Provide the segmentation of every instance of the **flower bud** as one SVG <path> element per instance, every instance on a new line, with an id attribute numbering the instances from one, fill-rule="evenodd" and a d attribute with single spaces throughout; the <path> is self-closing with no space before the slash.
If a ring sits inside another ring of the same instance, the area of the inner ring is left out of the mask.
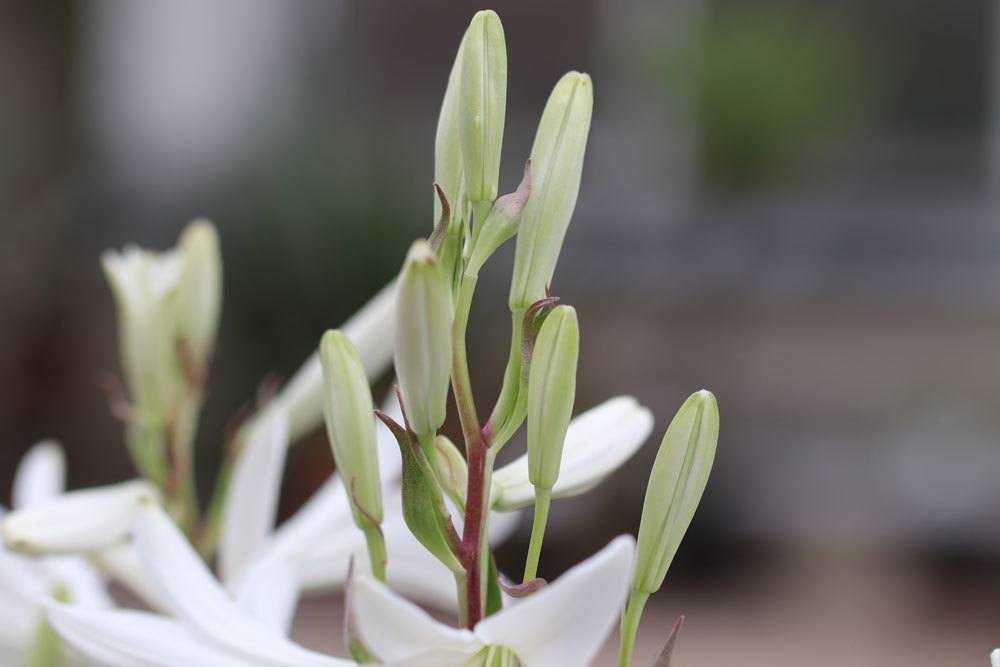
<path id="1" fill-rule="evenodd" d="M 444 421 L 452 357 L 451 327 L 452 313 L 450 290 L 441 275 L 434 252 L 425 240 L 417 240 L 410 248 L 400 276 L 397 297 L 397 325 L 395 343 L 395 364 L 404 404 L 413 431 L 422 439 L 434 435 Z"/>
<path id="2" fill-rule="evenodd" d="M 355 523 L 364 531 L 382 522 L 383 513 L 377 451 L 374 410 L 371 393 L 358 352 L 345 334 L 337 329 L 325 332 L 320 344 L 320 354 L 323 370 L 325 396 L 324 411 L 328 435 L 338 470 L 345 484 L 350 500 Z"/>
<path id="3" fill-rule="evenodd" d="M 179 255 L 173 250 L 160 253 L 129 246 L 120 252 L 109 250 L 102 255 L 102 266 L 113 291 L 118 313 L 119 343 L 125 380 L 131 399 L 147 417 L 164 418 L 178 389 L 180 370 L 176 357 L 176 295 L 181 278 L 182 269 Z"/>
<path id="4" fill-rule="evenodd" d="M 181 263 L 181 270 L 177 299 L 177 334 L 180 341 L 192 355 L 202 374 L 206 372 L 218 330 L 222 299 L 222 270 L 218 235 L 214 226 L 206 220 L 199 220 L 190 224 L 181 235 L 178 246 Z"/>
<path id="5" fill-rule="evenodd" d="M 555 269 L 562 243 L 576 203 L 581 178 L 584 155 L 591 119 L 593 100 L 592 84 L 589 75 L 571 72 L 563 76 L 552 91 L 543 113 L 531 152 L 532 180 L 532 193 L 522 213 L 516 248 L 514 271 L 509 301 L 512 311 L 522 310 L 544 296 Z"/>
<path id="6" fill-rule="evenodd" d="M 459 216 L 462 209 L 462 183 L 463 173 L 459 113 L 459 90 L 461 83 L 463 50 L 465 38 L 463 38 L 450 73 L 438 120 L 435 141 L 435 181 L 441 189 L 451 208 L 452 218 Z M 439 197 L 435 194 L 433 224 L 437 224 L 441 217 L 442 207 Z"/>
<path id="7" fill-rule="evenodd" d="M 559 306 L 552 311 L 545 320 L 536 341 L 529 374 L 527 426 L 529 479 L 536 488 L 550 490 L 558 479 L 564 443 L 574 404 L 579 341 L 579 328 L 575 310 L 569 306 Z"/>
<path id="8" fill-rule="evenodd" d="M 659 589 L 700 501 L 713 465 L 719 433 L 719 414 L 716 399 L 710 391 L 702 390 L 691 395 L 681 407 L 665 433 L 648 482 L 638 537 L 636 571 L 632 589 L 650 595 Z"/>
<path id="9" fill-rule="evenodd" d="M 505 119 L 507 76 L 507 57 L 503 28 L 497 13 L 485 9 L 474 16 L 464 38 L 462 49 L 459 114 L 462 159 L 466 193 L 471 202 L 491 202 L 497 197 L 500 159 Z"/>

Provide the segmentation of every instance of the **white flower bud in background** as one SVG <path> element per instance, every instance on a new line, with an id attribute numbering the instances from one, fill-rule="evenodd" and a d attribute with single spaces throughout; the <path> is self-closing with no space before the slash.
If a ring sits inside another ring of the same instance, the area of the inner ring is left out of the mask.
<path id="1" fill-rule="evenodd" d="M 346 485 L 356 525 L 364 531 L 383 521 L 383 511 L 376 439 L 374 408 L 371 393 L 360 358 L 354 346 L 342 331 L 332 330 L 325 333 L 320 344 L 320 353 L 323 369 L 325 397 L 324 408 L 327 430 L 337 467 Z"/>
<path id="2" fill-rule="evenodd" d="M 650 594 L 656 592 L 661 586 L 667 571 L 692 520 L 706 486 L 715 456 L 719 431 L 719 416 L 718 405 L 713 394 L 705 389 L 691 395 L 681 407 L 666 431 L 654 463 L 647 487 L 638 537 L 636 570 L 632 589 L 641 593 Z"/>
<path id="3" fill-rule="evenodd" d="M 498 189 L 500 158 L 505 120 L 507 79 L 507 57 L 503 27 L 497 13 L 485 9 L 474 16 L 464 38 L 462 47 L 459 115 L 462 162 L 465 178 L 465 188 L 468 199 L 474 202 L 491 202 L 497 197 Z"/>
<path id="4" fill-rule="evenodd" d="M 222 299 L 222 264 L 217 230 L 208 220 L 198 220 L 187 226 L 180 238 L 178 245 L 181 267 L 177 298 L 177 332 L 178 340 L 192 356 L 197 366 L 193 371 L 205 375 L 215 343 L 220 319 Z"/>
<path id="5" fill-rule="evenodd" d="M 536 341 L 529 376 L 527 426 L 529 477 L 533 485 L 540 489 L 551 490 L 558 478 L 566 433 L 571 419 L 575 396 L 576 376 L 579 347 L 579 327 L 575 309 L 569 306 L 558 306 L 546 317 Z"/>
<path id="6" fill-rule="evenodd" d="M 176 318 L 175 299 L 181 276 L 181 261 L 175 250 L 159 253 L 128 245 L 122 252 L 108 250 L 102 256 L 103 268 L 114 293 L 118 314 L 120 352 L 126 383 L 132 402 L 148 412 L 162 417 L 173 399 L 180 376 L 176 360 L 174 335 Z"/>
<path id="7" fill-rule="evenodd" d="M 397 325 L 395 343 L 395 364 L 405 408 L 413 431 L 422 439 L 433 436 L 444 421 L 452 358 L 452 343 L 451 338 L 452 310 L 450 290 L 442 277 L 434 252 L 426 241 L 418 240 L 410 247 L 400 276 L 397 297 Z"/>
<path id="8" fill-rule="evenodd" d="M 517 313 L 544 296 L 553 275 L 565 234 L 576 204 L 593 106 L 593 92 L 590 76 L 577 72 L 570 72 L 563 76 L 552 91 L 542 116 L 531 152 L 532 193 L 522 213 L 516 248 L 515 263 L 510 295 L 510 308 Z"/>

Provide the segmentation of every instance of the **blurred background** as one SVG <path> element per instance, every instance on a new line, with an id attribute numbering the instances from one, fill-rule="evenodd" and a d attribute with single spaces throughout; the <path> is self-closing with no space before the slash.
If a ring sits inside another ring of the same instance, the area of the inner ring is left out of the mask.
<path id="1" fill-rule="evenodd" d="M 550 578 L 638 522 L 647 471 L 663 429 L 688 393 L 707 386 L 719 397 L 724 423 L 716 469 L 693 527 L 642 630 L 638 665 L 653 658 L 679 612 L 688 616 L 675 656 L 678 667 L 840 665 L 980 665 L 1000 639 L 1000 300 L 1000 13 L 994 1 L 557 0 L 544 3 L 494 2 L 505 24 L 509 54 L 508 116 L 502 191 L 514 189 L 550 86 L 568 69 L 587 70 L 595 81 L 596 107 L 581 195 L 552 289 L 581 312 L 580 410 L 618 393 L 632 393 L 657 413 L 656 432 L 642 452 L 595 493 L 555 506 L 541 571 Z M 338 325 L 396 272 L 411 238 L 430 232 L 436 114 L 458 41 L 476 6 L 456 1 L 283 3 L 266 0 L 23 1 L 0 5 L 0 403 L 0 498 L 6 503 L 16 460 L 37 439 L 54 436 L 68 447 L 73 487 L 125 479 L 131 471 L 103 386 L 119 372 L 112 298 L 97 263 L 101 250 L 131 242 L 166 249 L 189 219 L 208 215 L 221 229 L 226 281 L 222 336 L 199 440 L 202 481 L 211 480 L 225 425 L 267 377 L 288 378 L 327 328 Z M 507 286 L 514 248 L 506 247 L 486 269 L 469 332 L 474 383 L 480 396 L 496 395 L 508 344 Z M 330 456 L 321 433 L 291 452 L 284 512 L 293 510 L 327 474 Z M 528 524 L 499 554 L 501 569 L 519 570 L 528 533 Z M 326 620 L 303 639 L 323 647 L 331 627 Z"/>

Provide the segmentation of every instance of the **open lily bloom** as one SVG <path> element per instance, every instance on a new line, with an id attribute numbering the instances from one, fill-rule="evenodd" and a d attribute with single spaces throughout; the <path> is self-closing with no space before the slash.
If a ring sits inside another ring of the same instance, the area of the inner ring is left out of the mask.
<path id="1" fill-rule="evenodd" d="M 584 493 L 597 485 L 629 459 L 642 445 L 651 433 L 654 419 L 651 412 L 632 397 L 620 395 L 578 415 L 571 421 L 566 435 L 558 480 L 553 488 L 553 498 L 570 497 Z M 529 479 L 528 455 L 526 454 L 495 471 L 493 478 L 493 509 L 500 511 L 508 511 L 533 505 L 535 498 L 535 490 Z"/>
<path id="2" fill-rule="evenodd" d="M 249 578 L 238 601 L 221 586 L 178 529 L 158 506 L 146 503 L 138 510 L 134 528 L 134 543 L 148 580 L 168 607 L 172 617 L 132 610 L 83 610 L 53 602 L 48 605 L 47 618 L 60 635 L 81 654 L 97 663 L 115 666 L 138 665 L 159 666 L 196 665 L 310 667 L 336 667 L 355 663 L 312 652 L 290 641 L 284 636 L 296 598 L 294 578 L 281 562 L 276 560 L 257 566 L 263 568 Z"/>
<path id="3" fill-rule="evenodd" d="M 583 666 L 589 664 L 614 626 L 629 587 L 634 548 L 633 538 L 624 536 L 615 539 L 599 553 L 570 570 L 550 585 L 478 623 L 472 630 L 458 629 L 439 623 L 413 604 L 397 596 L 386 587 L 370 577 L 360 576 L 352 588 L 352 609 L 360 636 L 370 650 L 388 667 L 460 667 L 477 664 L 476 660 L 485 656 L 491 647 L 503 647 L 512 652 L 524 667 L 548 667 Z"/>
<path id="4" fill-rule="evenodd" d="M 45 601 L 58 594 L 74 604 L 93 609 L 109 608 L 111 604 L 100 575 L 80 558 L 56 556 L 35 559 L 10 552 L 0 545 L 0 624 L 0 664 L 18 664 L 36 637 Z M 54 443 L 44 442 L 35 446 L 22 460 L 18 468 L 13 489 L 13 504 L 15 509 L 25 510 L 49 503 L 61 493 L 64 487 L 65 465 L 62 450 Z"/>

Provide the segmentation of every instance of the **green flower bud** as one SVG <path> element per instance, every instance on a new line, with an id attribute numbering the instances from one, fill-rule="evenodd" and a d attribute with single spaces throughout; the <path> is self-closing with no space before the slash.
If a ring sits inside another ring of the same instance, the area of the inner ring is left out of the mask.
<path id="1" fill-rule="evenodd" d="M 411 428 L 422 439 L 433 436 L 444 421 L 452 358 L 451 324 L 452 312 L 450 289 L 443 279 L 433 250 L 425 240 L 417 240 L 410 248 L 400 276 L 397 297 L 397 324 L 395 350 L 395 366 Z"/>
<path id="2" fill-rule="evenodd" d="M 465 177 L 466 194 L 471 202 L 491 202 L 497 197 L 498 189 L 500 158 L 505 120 L 507 75 L 507 57 L 503 28 L 497 13 L 485 9 L 474 16 L 464 38 L 462 52 L 459 114 L 462 160 Z"/>
<path id="3" fill-rule="evenodd" d="M 337 466 L 347 490 L 356 524 L 363 530 L 369 530 L 382 522 L 383 511 L 372 397 L 363 366 L 356 348 L 344 333 L 338 330 L 329 330 L 321 339 L 320 354 L 323 371 L 325 400 L 324 409 L 328 436 Z"/>
<path id="4" fill-rule="evenodd" d="M 449 78 L 439 115 L 435 140 L 435 182 L 439 185 L 450 206 L 452 219 L 461 219 L 462 203 L 462 183 L 463 173 L 459 113 L 459 90 L 461 83 L 464 38 L 458 50 Z M 440 219 L 443 207 L 436 194 L 434 200 L 434 226 Z"/>
<path id="5" fill-rule="evenodd" d="M 545 320 L 536 341 L 529 374 L 528 393 L 527 432 L 529 468 L 529 479 L 536 488 L 550 490 L 558 479 L 564 443 L 574 404 L 579 343 L 579 328 L 575 309 L 569 306 L 559 306 L 552 311 Z"/>
<path id="6" fill-rule="evenodd" d="M 647 595 L 656 592 L 661 586 L 667 571 L 690 524 L 706 486 L 715 456 L 719 430 L 719 414 L 716 399 L 710 391 L 702 390 L 691 395 L 681 407 L 666 431 L 652 469 L 647 488 L 638 537 L 636 571 L 632 589 Z"/>
<path id="7" fill-rule="evenodd" d="M 592 114 L 593 94 L 590 76 L 577 72 L 569 72 L 557 83 L 548 100 L 535 138 L 531 154 L 532 178 L 532 193 L 522 213 L 516 248 L 514 271 L 509 301 L 511 310 L 516 312 L 524 309 L 545 295 L 545 290 L 553 275 L 566 231 L 575 207 L 581 178 L 584 155 Z"/>
<path id="8" fill-rule="evenodd" d="M 177 299 L 177 328 L 179 340 L 193 356 L 193 361 L 198 364 L 197 371 L 204 375 L 213 349 L 219 324 L 222 299 L 222 270 L 218 235 L 214 226 L 208 220 L 199 220 L 190 224 L 181 235 L 178 246 L 181 260 L 181 271 Z"/>

